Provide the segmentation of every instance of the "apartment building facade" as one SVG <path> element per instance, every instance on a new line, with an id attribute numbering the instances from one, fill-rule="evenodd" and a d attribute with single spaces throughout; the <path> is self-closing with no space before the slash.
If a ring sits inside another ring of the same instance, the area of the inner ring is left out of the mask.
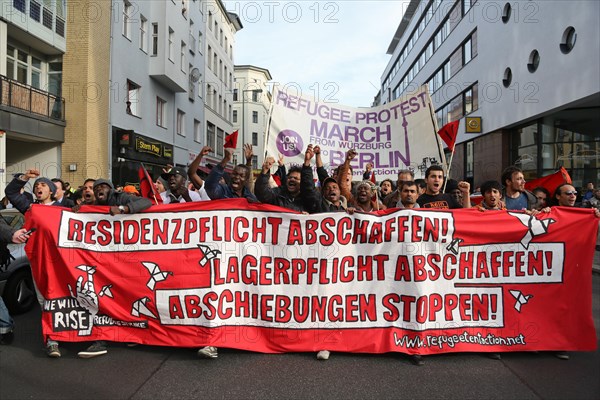
<path id="1" fill-rule="evenodd" d="M 600 30 L 597 17 L 600 13 L 600 3 L 587 1 L 563 1 L 541 2 L 521 1 L 491 2 L 472 0 L 411 0 L 388 48 L 391 58 L 382 76 L 380 92 L 375 100 L 375 104 L 384 104 L 427 83 L 435 107 L 438 127 L 455 120 L 460 120 L 456 149 L 449 176 L 459 179 L 466 178 L 476 186 L 489 179 L 499 179 L 502 169 L 513 164 L 523 169 L 528 180 L 566 167 L 577 186 L 600 181 L 600 136 L 597 127 L 600 122 L 600 49 L 598 45 Z"/>
<path id="2" fill-rule="evenodd" d="M 6 183 L 12 179 L 12 175 L 30 168 L 39 169 L 44 176 L 57 177 L 62 176 L 64 169 L 61 152 L 61 145 L 64 141 L 65 119 L 65 103 L 62 90 L 62 70 L 63 56 L 66 50 L 67 8 L 67 0 L 11 0 L 2 2 L 0 9 L 0 187 L 4 188 Z"/>
<path id="3" fill-rule="evenodd" d="M 204 103 L 205 109 L 205 143 L 215 151 L 204 159 L 202 165 L 214 165 L 222 160 L 224 153 L 223 147 L 225 136 L 233 132 L 232 116 L 233 112 L 234 62 L 235 33 L 244 28 L 238 15 L 227 11 L 221 0 L 208 1 L 205 6 L 206 28 L 206 60 L 204 72 L 205 82 L 204 81 L 205 93 Z M 235 156 L 232 164 L 238 161 Z"/>
<path id="4" fill-rule="evenodd" d="M 137 169 L 143 163 L 156 179 L 166 165 L 186 166 L 190 160 L 189 150 L 201 147 L 204 137 L 203 77 L 205 53 L 204 39 L 205 33 L 204 2 L 192 0 L 94 2 L 85 0 L 75 4 L 74 12 L 87 12 L 91 17 L 76 19 L 69 30 L 68 47 L 65 64 L 65 80 L 85 90 L 78 91 L 67 114 L 66 142 L 62 149 L 66 163 L 77 166 L 75 172 L 80 183 L 88 177 L 109 177 L 116 183 L 126 184 L 139 182 Z"/>
<path id="5" fill-rule="evenodd" d="M 238 148 L 239 160 L 245 162 L 243 154 L 243 143 L 252 144 L 254 154 L 252 162 L 252 166 L 255 171 L 260 169 L 264 161 L 264 153 L 269 112 L 271 105 L 272 97 L 267 83 L 273 79 L 268 69 L 251 65 L 235 65 L 234 70 L 234 91 L 233 98 L 234 104 L 232 117 L 233 129 L 239 132 Z"/>

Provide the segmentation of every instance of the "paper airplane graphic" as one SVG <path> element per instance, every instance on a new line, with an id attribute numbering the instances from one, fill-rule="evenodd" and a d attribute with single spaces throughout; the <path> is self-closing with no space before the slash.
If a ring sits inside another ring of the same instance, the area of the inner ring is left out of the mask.
<path id="1" fill-rule="evenodd" d="M 459 251 L 458 247 L 460 243 L 461 243 L 465 240 L 458 238 L 454 239 L 453 239 L 450 244 L 446 247 L 446 250 L 450 251 L 456 255 L 458 255 Z"/>
<path id="2" fill-rule="evenodd" d="M 522 246 L 526 249 L 528 249 L 529 243 L 534 237 L 542 235 L 547 233 L 549 225 L 555 222 L 555 220 L 551 219 L 540 220 L 534 217 L 524 213 L 519 213 L 509 212 L 508 214 L 513 216 L 517 218 L 524 226 L 528 227 L 528 231 L 521 240 Z"/>
<path id="3" fill-rule="evenodd" d="M 217 249 L 213 250 L 208 246 L 203 244 L 199 244 L 197 245 L 200 250 L 202 254 L 202 258 L 199 261 L 199 266 L 203 266 L 206 262 L 215 258 L 221 254 L 221 251 Z"/>
<path id="4" fill-rule="evenodd" d="M 102 288 L 99 293 L 99 296 L 104 296 L 112 298 L 114 298 L 111 289 L 113 285 L 111 284 L 110 284 L 103 287 Z"/>
<path id="5" fill-rule="evenodd" d="M 532 295 L 525 295 L 521 292 L 517 290 L 508 290 L 511 294 L 516 300 L 516 302 L 514 306 L 517 311 L 520 312 L 521 310 L 522 305 L 523 305 L 527 304 L 529 300 L 534 296 Z"/>
<path id="6" fill-rule="evenodd" d="M 145 297 L 138 300 L 133 303 L 132 308 L 131 315 L 136 316 L 134 317 L 139 317 L 142 315 L 152 318 L 156 319 L 157 317 L 148 309 L 146 305 L 150 300 L 150 298 L 146 297 Z"/>
<path id="7" fill-rule="evenodd" d="M 156 283 L 166 280 L 169 275 L 173 275 L 172 271 L 161 271 L 159 266 L 157 264 L 150 262 L 142 262 L 143 266 L 148 270 L 150 274 L 150 278 L 147 283 L 147 287 L 151 290 L 154 290 Z"/>

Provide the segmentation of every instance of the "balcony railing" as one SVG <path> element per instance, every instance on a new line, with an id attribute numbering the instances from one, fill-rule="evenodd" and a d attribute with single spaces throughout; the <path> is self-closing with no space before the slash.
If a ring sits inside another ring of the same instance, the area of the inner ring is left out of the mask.
<path id="1" fill-rule="evenodd" d="M 15 108 L 60 121 L 64 121 L 65 105 L 65 99 L 52 94 L 8 78 L 4 76 L 0 75 L 0 105 Z"/>

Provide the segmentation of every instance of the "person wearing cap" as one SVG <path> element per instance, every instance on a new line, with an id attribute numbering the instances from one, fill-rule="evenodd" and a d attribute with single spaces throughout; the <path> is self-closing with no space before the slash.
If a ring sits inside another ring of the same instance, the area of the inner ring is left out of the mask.
<path id="1" fill-rule="evenodd" d="M 368 213 L 371 213 L 379 210 L 383 210 L 387 208 L 386 206 L 376 200 L 372 200 L 376 192 L 376 186 L 369 180 L 363 180 L 356 185 L 356 195 L 352 199 L 351 204 L 355 207 L 356 211 Z"/>
<path id="2" fill-rule="evenodd" d="M 8 184 L 5 191 L 6 195 L 15 208 L 25 215 L 33 203 L 52 206 L 63 206 L 59 203 L 55 202 L 55 196 L 57 188 L 54 182 L 47 178 L 39 177 L 40 173 L 38 169 L 29 169 L 23 174 L 16 175 L 14 179 Z M 47 337 L 45 338 L 46 354 L 52 358 L 57 358 L 61 356 L 58 342 Z M 26 195 L 22 191 L 25 184 L 32 178 L 37 178 L 34 183 L 33 188 L 35 199 L 33 201 Z M 43 308 L 45 300 L 34 280 L 34 287 L 39 304 Z"/>
<path id="3" fill-rule="evenodd" d="M 203 186 L 199 191 L 195 191 L 189 190 L 187 186 L 187 171 L 179 167 L 173 167 L 167 172 L 162 174 L 161 177 L 167 181 L 168 185 L 168 190 L 160 194 L 164 204 L 189 202 L 206 201 L 211 200 Z"/>
<path id="4" fill-rule="evenodd" d="M 122 192 L 127 193 L 131 195 L 138 196 L 139 198 L 140 194 L 139 191 L 132 185 L 126 185 L 125 187 L 124 185 Z"/>
<path id="5" fill-rule="evenodd" d="M 320 212 L 333 212 L 348 211 L 348 203 L 346 198 L 342 195 L 338 183 L 333 177 L 329 177 L 324 180 L 323 185 L 321 189 L 321 193 Z"/>
<path id="6" fill-rule="evenodd" d="M 24 215 L 33 203 L 48 205 L 62 206 L 60 203 L 55 203 L 55 196 L 57 188 L 54 182 L 47 178 L 43 177 L 39 177 L 40 173 L 38 169 L 29 169 L 24 173 L 13 179 L 7 186 L 5 190 L 6 195 L 13 206 Z M 37 178 L 34 183 L 33 188 L 34 200 L 32 201 L 28 196 L 20 191 L 31 178 Z"/>
<path id="7" fill-rule="evenodd" d="M 155 186 L 159 194 L 160 194 L 167 191 L 168 183 L 165 179 L 159 176 L 156 181 L 155 184 Z"/>

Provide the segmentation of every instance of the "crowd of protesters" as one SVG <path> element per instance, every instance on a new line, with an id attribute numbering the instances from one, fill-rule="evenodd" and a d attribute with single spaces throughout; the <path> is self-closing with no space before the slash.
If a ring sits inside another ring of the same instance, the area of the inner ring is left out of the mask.
<path id="1" fill-rule="evenodd" d="M 469 208 L 473 207 L 481 211 L 492 210 L 519 210 L 532 215 L 550 211 L 551 206 L 594 208 L 596 217 L 600 217 L 600 188 L 594 188 L 593 183 L 588 183 L 580 195 L 572 184 L 560 184 L 552 194 L 542 186 L 530 191 L 526 190 L 523 171 L 514 166 L 505 168 L 499 180 L 484 181 L 477 190 L 481 196 L 478 204 L 471 204 L 471 188 L 469 182 L 446 179 L 444 168 L 439 165 L 432 165 L 426 170 L 424 179 L 414 179 L 414 172 L 408 169 L 399 171 L 396 182 L 389 179 L 377 183 L 373 173 L 373 165 L 368 163 L 361 182 L 352 182 L 353 171 L 350 163 L 357 155 L 356 151 L 349 149 L 343 163 L 329 174 L 323 163 L 319 146 L 308 145 L 303 164 L 286 169 L 283 158 L 267 157 L 256 180 L 252 175 L 253 146 L 244 145 L 245 164 L 236 165 L 229 174 L 226 169 L 233 157 L 231 149 L 225 147 L 222 161 L 214 166 L 204 180 L 200 177 L 199 170 L 202 158 L 212 152 L 212 148 L 205 146 L 188 168 L 175 167 L 165 168 L 154 184 L 163 204 L 238 198 L 275 205 L 306 214 L 329 212 L 362 213 L 374 213 L 387 208 L 446 209 Z M 82 205 L 110 205 L 110 215 L 137 213 L 150 207 L 153 203 L 133 185 L 119 186 L 106 179 L 88 179 L 76 189 L 59 178 L 41 177 L 39 170 L 31 169 L 15 176 L 5 189 L 5 196 L 0 203 L 2 208 L 14 207 L 24 214 L 33 203 L 70 208 L 77 213 Z M 7 343 L 12 335 L 12 320 L 0 298 L 0 343 Z M 7 242 L 24 243 L 29 237 L 24 229 L 14 232 L 0 224 L 0 237 L 4 246 Z M 78 357 L 89 358 L 107 353 L 106 342 L 94 342 L 90 347 L 78 353 Z M 57 358 L 61 356 L 59 343 L 48 338 L 45 343 L 47 356 Z M 199 357 L 218 358 L 218 349 L 211 345 L 198 350 Z M 331 354 L 324 349 L 317 354 L 317 359 L 326 360 Z M 423 365 L 422 356 L 410 356 L 415 365 Z M 24 190 L 29 179 L 35 179 L 31 193 Z M 42 305 L 45 299 L 36 288 L 38 300 Z M 559 358 L 568 359 L 568 353 L 557 352 Z M 313 160 L 317 175 L 313 177 Z M 500 359 L 499 354 L 492 354 L 492 358 Z"/>

